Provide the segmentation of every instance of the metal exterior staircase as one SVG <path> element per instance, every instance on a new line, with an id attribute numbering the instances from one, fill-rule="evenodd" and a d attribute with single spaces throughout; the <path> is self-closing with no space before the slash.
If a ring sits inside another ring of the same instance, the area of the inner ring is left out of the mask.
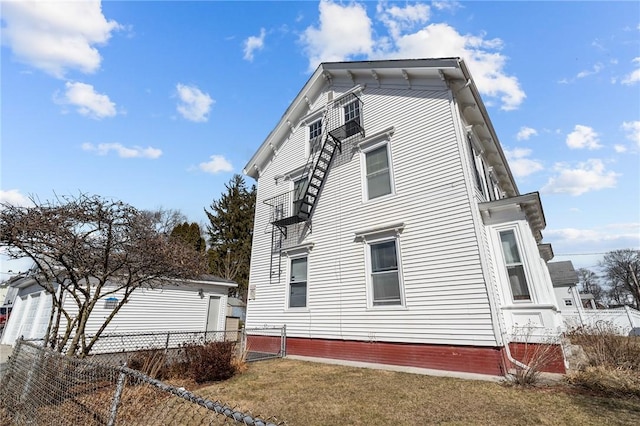
<path id="1" fill-rule="evenodd" d="M 294 240 L 296 245 L 298 238 L 292 238 L 291 228 L 311 230 L 311 221 L 332 163 L 336 155 L 336 151 L 341 153 L 343 144 L 346 140 L 352 137 L 364 138 L 364 129 L 361 124 L 360 112 L 362 108 L 362 102 L 356 94 L 350 93 L 326 104 L 322 119 L 321 148 L 316 151 L 310 148 L 310 153 L 300 179 L 306 181 L 304 185 L 293 191 L 289 191 L 264 201 L 272 207 L 271 220 L 272 227 L 271 236 L 271 255 L 270 276 L 273 283 L 279 281 L 281 274 L 281 252 L 289 240 Z M 350 115 L 347 111 L 347 105 L 351 105 Z M 352 111 L 358 112 L 355 116 Z M 300 228 L 299 224 L 306 225 Z"/>

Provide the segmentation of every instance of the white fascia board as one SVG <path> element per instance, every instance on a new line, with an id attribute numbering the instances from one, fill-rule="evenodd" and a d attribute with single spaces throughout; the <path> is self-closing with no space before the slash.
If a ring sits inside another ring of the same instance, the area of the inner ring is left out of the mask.
<path id="1" fill-rule="evenodd" d="M 270 133 L 243 169 L 244 174 L 257 180 L 261 171 L 263 170 L 277 150 L 286 139 L 286 135 L 291 132 L 291 126 L 286 122 L 293 123 L 297 123 L 301 117 L 305 116 L 309 111 L 309 106 L 305 100 L 305 96 L 310 99 L 316 97 L 325 83 L 323 76 L 323 64 L 320 64 L 316 70 L 287 109 L 276 126 Z"/>
<path id="2" fill-rule="evenodd" d="M 470 90 L 476 104 L 483 118 L 484 123 L 499 156 L 501 162 L 504 166 L 510 182 L 513 187 L 514 193 L 509 195 L 516 196 L 520 195 L 520 194 L 500 142 L 496 132 L 489 117 L 489 115 L 475 83 L 463 59 L 459 59 L 460 68 L 469 83 L 466 87 Z"/>

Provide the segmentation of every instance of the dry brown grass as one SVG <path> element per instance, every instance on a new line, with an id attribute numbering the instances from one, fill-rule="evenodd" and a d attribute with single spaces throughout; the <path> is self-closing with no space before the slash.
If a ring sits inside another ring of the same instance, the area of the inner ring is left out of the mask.
<path id="1" fill-rule="evenodd" d="M 229 380 L 200 388 L 195 392 L 205 397 L 220 400 L 241 410 L 266 415 L 273 415 L 290 425 L 421 425 L 430 424 L 479 425 L 500 424 L 523 425 L 531 424 L 554 425 L 578 424 L 583 425 L 635 425 L 640 424 L 640 399 L 623 399 L 584 395 L 567 386 L 522 388 L 505 386 L 498 383 L 435 377 L 404 373 L 330 365 L 285 359 L 250 363 L 248 371 Z"/>
<path id="2" fill-rule="evenodd" d="M 640 337 L 630 336 L 621 336 L 615 333 L 610 325 L 603 324 L 596 327 L 576 329 L 567 334 L 572 344 L 581 346 L 586 356 L 586 365 L 578 371 L 573 372 L 568 375 L 568 381 L 576 386 L 604 395 L 610 395 L 614 397 L 640 397 Z"/>

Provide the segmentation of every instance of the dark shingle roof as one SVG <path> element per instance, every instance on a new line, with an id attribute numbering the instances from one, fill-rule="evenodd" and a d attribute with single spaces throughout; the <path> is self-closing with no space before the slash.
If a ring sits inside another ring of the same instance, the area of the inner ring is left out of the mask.
<path id="1" fill-rule="evenodd" d="M 578 276 L 575 270 L 571 261 L 559 261 L 557 262 L 551 262 L 547 263 L 552 283 L 554 287 L 563 287 L 577 284 L 578 280 Z"/>

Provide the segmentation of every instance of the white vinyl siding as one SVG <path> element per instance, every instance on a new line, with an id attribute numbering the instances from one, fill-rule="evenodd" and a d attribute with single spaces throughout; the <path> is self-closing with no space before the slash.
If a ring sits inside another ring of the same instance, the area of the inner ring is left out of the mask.
<path id="1" fill-rule="evenodd" d="M 372 85 L 361 96 L 366 112 L 365 132 L 369 136 L 394 126 L 392 141 L 385 142 L 389 151 L 393 196 L 385 196 L 368 201 L 364 154 L 354 155 L 358 148 L 347 144 L 336 154 L 312 219 L 312 230 L 300 243 L 313 243 L 313 262 L 308 263 L 308 274 L 307 309 L 287 309 L 287 257 L 282 262 L 283 273 L 279 282 L 270 283 L 271 208 L 262 201 L 291 189 L 289 183 L 274 179 L 305 163 L 308 125 L 302 126 L 290 135 L 260 176 L 256 203 L 255 230 L 252 250 L 250 285 L 255 285 L 255 299 L 248 302 L 247 327 L 286 324 L 289 336 L 370 341 L 492 346 L 496 344 L 479 252 L 479 244 L 471 214 L 471 207 L 462 170 L 466 157 L 463 150 L 467 139 L 459 140 L 454 132 L 453 111 L 449 93 L 443 84 L 442 90 L 378 88 Z M 354 241 L 354 232 L 390 223 L 406 223 L 401 236 L 400 262 L 403 305 L 385 309 L 372 307 L 364 244 Z M 326 92 L 313 102 L 311 111 L 323 109 Z"/>

